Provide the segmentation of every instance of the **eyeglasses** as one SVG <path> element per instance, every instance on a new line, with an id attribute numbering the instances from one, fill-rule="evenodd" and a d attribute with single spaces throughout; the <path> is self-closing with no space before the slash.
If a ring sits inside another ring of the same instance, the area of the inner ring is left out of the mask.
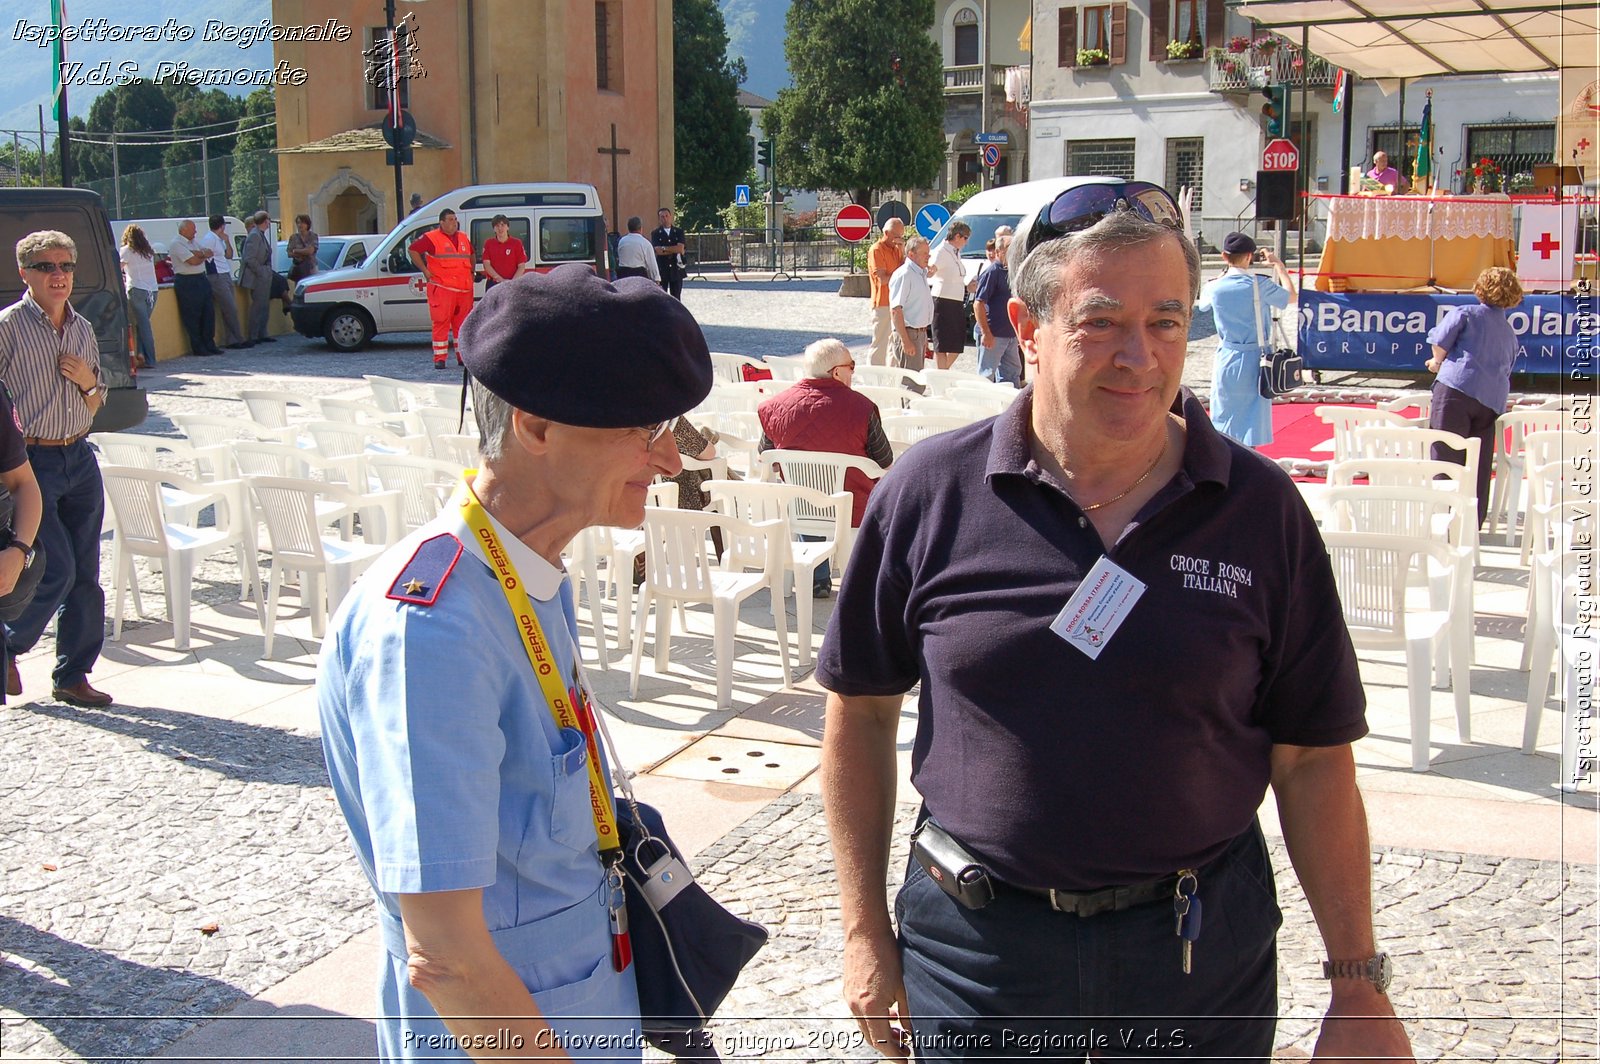
<path id="1" fill-rule="evenodd" d="M 1182 229 L 1182 215 L 1177 203 L 1163 187 L 1148 182 L 1131 181 L 1122 183 L 1081 185 L 1063 192 L 1040 214 L 1029 235 L 1028 246 L 1030 251 L 1041 243 L 1091 227 L 1116 210 L 1130 210 L 1149 221 Z"/>
<path id="2" fill-rule="evenodd" d="M 61 263 L 43 261 L 28 264 L 26 268 L 45 274 L 54 274 L 58 271 L 67 274 L 74 273 L 77 263 L 72 261 Z"/>
<path id="3" fill-rule="evenodd" d="M 639 431 L 647 433 L 646 446 L 651 447 L 668 432 L 674 420 L 669 418 L 654 425 L 648 426 L 640 426 Z"/>
<path id="4" fill-rule="evenodd" d="M 853 371 L 857 364 L 853 361 L 845 363 L 839 364 L 833 368 L 838 369 L 847 369 Z"/>

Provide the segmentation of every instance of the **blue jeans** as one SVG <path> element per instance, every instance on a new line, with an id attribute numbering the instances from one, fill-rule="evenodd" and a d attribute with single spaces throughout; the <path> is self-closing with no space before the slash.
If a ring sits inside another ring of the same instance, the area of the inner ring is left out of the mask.
<path id="1" fill-rule="evenodd" d="M 55 687 L 69 687 L 87 679 L 104 644 L 105 596 L 100 584 L 100 540 L 104 506 L 102 482 L 96 458 L 88 443 L 81 441 L 65 447 L 28 446 L 28 455 L 43 498 L 43 515 L 36 542 L 45 549 L 45 569 L 35 596 L 20 618 L 6 628 L 6 644 L 12 657 L 26 653 L 37 643 L 46 625 L 59 613 L 56 638 L 57 660 L 52 675 Z"/>
<path id="2" fill-rule="evenodd" d="M 981 910 L 968 910 L 946 895 L 912 858 L 895 906 L 906 990 L 919 1061 L 993 1058 L 1081 1059 L 1092 1049 L 1096 1059 L 1151 1057 L 1271 1060 L 1277 1011 L 1275 934 L 1280 922 L 1269 861 L 1259 827 L 1255 824 L 1199 873 L 1196 895 L 1203 905 L 1200 937 L 1193 947 L 1192 974 L 1183 974 L 1173 905 L 1169 899 L 1085 918 L 1053 911 L 1044 899 L 997 884 L 995 900 Z"/>
<path id="3" fill-rule="evenodd" d="M 1021 386 L 1022 365 L 1017 337 L 996 337 L 993 347 L 983 347 L 980 342 L 978 350 L 979 356 L 978 372 L 991 381 L 1007 383 L 1017 387 Z"/>
<path id="4" fill-rule="evenodd" d="M 139 288 L 129 288 L 127 294 L 130 311 L 136 331 L 138 350 L 146 366 L 153 366 L 157 365 L 156 350 L 151 321 L 151 317 L 157 296 L 155 292 Z"/>
<path id="5" fill-rule="evenodd" d="M 820 592 L 831 591 L 832 582 L 831 577 L 830 562 L 825 559 L 813 572 L 813 596 Z M 821 542 L 825 537 L 808 535 L 799 535 L 799 539 L 806 542 Z"/>

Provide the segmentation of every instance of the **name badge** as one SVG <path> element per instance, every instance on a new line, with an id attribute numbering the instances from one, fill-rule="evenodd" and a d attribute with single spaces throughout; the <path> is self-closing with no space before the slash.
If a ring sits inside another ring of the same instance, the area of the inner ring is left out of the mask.
<path id="1" fill-rule="evenodd" d="M 1097 659 L 1146 589 L 1146 585 L 1103 555 L 1088 572 L 1076 590 L 1050 626 L 1052 631 L 1092 659 Z"/>

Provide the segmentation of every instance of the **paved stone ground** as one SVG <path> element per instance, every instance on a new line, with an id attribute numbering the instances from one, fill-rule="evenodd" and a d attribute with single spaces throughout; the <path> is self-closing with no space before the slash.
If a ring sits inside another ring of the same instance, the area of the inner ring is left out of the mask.
<path id="1" fill-rule="evenodd" d="M 105 712 L 28 703 L 0 708 L 0 880 L 0 1045 L 6 1058 L 95 1060 L 149 1055 L 214 1013 L 275 984 L 372 924 L 370 894 L 350 851 L 315 737 L 196 715 L 181 708 L 119 704 Z"/>
<path id="2" fill-rule="evenodd" d="M 1373 868 L 1378 937 L 1395 958 L 1399 973 L 1391 995 L 1409 1031 L 1419 1060 L 1571 1060 L 1596 1058 L 1595 889 L 1593 870 L 1556 863 L 1377 848 Z M 728 1057 L 813 1061 L 877 1059 L 861 1047 L 841 1002 L 839 974 L 842 941 L 827 833 L 818 797 L 791 795 L 776 800 L 699 856 L 697 878 L 731 908 L 768 926 L 774 937 L 745 972 L 714 1025 Z M 1280 936 L 1279 1059 L 1305 1059 L 1311 1052 L 1327 997 L 1327 984 L 1320 979 L 1321 943 L 1280 840 L 1270 844 L 1285 920 Z M 890 865 L 893 890 L 902 875 L 914 806 L 900 807 Z"/>

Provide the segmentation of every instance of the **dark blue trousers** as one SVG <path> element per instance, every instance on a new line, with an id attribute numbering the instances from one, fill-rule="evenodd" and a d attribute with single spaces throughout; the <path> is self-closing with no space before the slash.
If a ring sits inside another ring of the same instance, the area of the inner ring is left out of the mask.
<path id="1" fill-rule="evenodd" d="M 28 446 L 28 455 L 43 498 L 43 516 L 37 539 L 45 551 L 45 567 L 35 597 L 19 619 L 6 628 L 6 645 L 13 656 L 28 652 L 38 641 L 46 625 L 59 613 L 56 642 L 57 662 L 52 674 L 55 687 L 69 687 L 87 678 L 98 657 L 104 642 L 105 598 L 100 582 L 100 542 L 104 505 L 102 481 L 94 453 L 87 442 L 81 441 L 65 447 Z"/>
<path id="2" fill-rule="evenodd" d="M 190 353 L 194 354 L 215 349 L 215 313 L 210 285 L 205 274 L 176 274 L 174 280 L 174 289 L 178 302 L 180 318 L 190 343 Z"/>
<path id="3" fill-rule="evenodd" d="M 1215 1060 L 1270 1061 L 1277 1014 L 1275 936 L 1281 922 L 1270 865 L 1259 826 L 1253 826 L 1197 877 L 1203 911 L 1200 937 L 1193 947 L 1191 975 L 1183 974 L 1173 906 L 1168 900 L 1085 918 L 1053 911 L 1044 899 L 999 885 L 994 902 L 980 910 L 968 910 L 941 891 L 913 859 L 895 906 L 917 1061 L 959 1061 L 994 1058 L 1062 1060 L 1202 1057 Z"/>
<path id="4" fill-rule="evenodd" d="M 1480 441 L 1479 464 L 1476 483 L 1479 527 L 1484 524 L 1488 510 L 1493 459 L 1495 427 L 1499 413 L 1472 397 L 1443 383 L 1434 382 L 1429 427 L 1451 432 L 1466 438 L 1476 438 Z M 1460 465 L 1466 464 L 1466 452 L 1435 443 L 1431 446 L 1430 457 L 1434 460 L 1448 461 Z"/>

